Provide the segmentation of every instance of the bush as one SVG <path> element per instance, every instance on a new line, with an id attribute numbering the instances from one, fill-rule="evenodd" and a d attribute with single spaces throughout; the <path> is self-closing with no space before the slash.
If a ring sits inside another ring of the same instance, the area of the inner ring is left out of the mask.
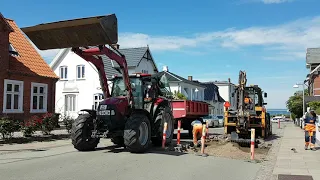
<path id="1" fill-rule="evenodd" d="M 175 100 L 176 99 L 181 100 L 185 100 L 188 98 L 183 94 L 179 92 L 175 91 L 174 92 L 173 96 Z"/>
<path id="2" fill-rule="evenodd" d="M 19 131 L 20 130 L 20 126 L 18 122 L 9 117 L 1 117 L 0 120 L 0 134 L 1 134 L 3 139 L 7 138 L 9 137 L 10 139 L 15 131 Z"/>
<path id="3" fill-rule="evenodd" d="M 68 116 L 65 116 L 63 119 L 63 123 L 66 128 L 66 129 L 68 132 L 69 134 L 71 131 L 72 125 L 74 121 L 74 119 Z"/>
<path id="4" fill-rule="evenodd" d="M 56 118 L 54 114 L 52 113 L 48 113 L 44 114 L 42 118 L 43 118 L 42 120 L 41 131 L 45 134 L 47 135 L 50 134 L 50 133 L 56 126 L 55 118 L 56 120 Z"/>
<path id="5" fill-rule="evenodd" d="M 33 116 L 29 119 L 25 120 L 22 124 L 21 130 L 23 134 L 25 137 L 29 137 L 33 135 L 35 131 L 41 128 L 42 120 L 42 119 L 37 116 Z"/>

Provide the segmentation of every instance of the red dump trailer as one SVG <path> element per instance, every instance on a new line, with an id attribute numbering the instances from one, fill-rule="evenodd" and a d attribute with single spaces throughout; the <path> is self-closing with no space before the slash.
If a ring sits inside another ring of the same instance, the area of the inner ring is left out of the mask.
<path id="1" fill-rule="evenodd" d="M 175 119 L 175 126 L 177 126 L 178 119 L 179 120 L 181 120 L 181 128 L 182 128 L 189 131 L 189 136 L 193 135 L 192 134 L 192 131 L 191 122 L 201 117 L 208 116 L 209 114 L 209 104 L 205 102 L 200 101 L 180 100 L 173 100 L 172 103 L 173 111 L 173 115 Z"/>

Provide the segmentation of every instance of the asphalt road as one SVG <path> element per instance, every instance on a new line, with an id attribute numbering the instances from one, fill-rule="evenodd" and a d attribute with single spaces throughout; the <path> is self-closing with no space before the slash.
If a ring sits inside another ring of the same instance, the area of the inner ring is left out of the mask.
<path id="1" fill-rule="evenodd" d="M 77 152 L 67 140 L 54 141 L 55 145 L 50 147 L 39 143 L 35 143 L 24 145 L 25 149 L 21 148 L 19 151 L 11 150 L 15 145 L 7 145 L 0 149 L 0 179 L 9 180 L 76 180 L 96 180 L 100 179 L 121 180 L 126 180 L 130 179 L 139 180 L 158 180 L 162 179 L 171 180 L 177 180 L 181 179 L 186 180 L 204 179 L 227 180 L 253 180 L 261 165 L 238 160 L 233 160 L 224 158 L 212 157 L 203 157 L 192 154 L 184 154 L 172 152 L 165 152 L 160 150 L 142 154 L 134 154 L 125 152 L 121 149 L 114 149 L 110 147 L 111 143 L 109 140 L 102 140 L 97 150 L 92 152 Z M 217 131 L 222 128 L 216 128 L 209 131 Z M 6 152 L 5 147 L 9 148 Z"/>

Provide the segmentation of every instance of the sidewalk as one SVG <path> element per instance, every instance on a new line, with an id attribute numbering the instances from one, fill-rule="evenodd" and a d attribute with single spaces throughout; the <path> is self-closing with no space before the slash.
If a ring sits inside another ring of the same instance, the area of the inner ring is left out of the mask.
<path id="1" fill-rule="evenodd" d="M 313 177 L 313 180 L 320 180 L 320 150 L 319 146 L 316 146 L 318 151 L 304 150 L 304 132 L 301 128 L 296 126 L 293 124 L 286 124 L 280 146 L 275 166 L 272 174 L 299 175 L 308 175 Z M 320 136 L 320 132 L 317 132 L 317 136 Z M 295 151 L 291 149 L 294 147 Z"/>

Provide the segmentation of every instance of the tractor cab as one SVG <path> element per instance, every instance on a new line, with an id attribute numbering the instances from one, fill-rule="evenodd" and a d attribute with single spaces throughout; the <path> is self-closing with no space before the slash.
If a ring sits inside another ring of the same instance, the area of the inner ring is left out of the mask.
<path id="1" fill-rule="evenodd" d="M 130 81 L 134 100 L 134 107 L 137 109 L 146 109 L 146 104 L 153 102 L 157 97 L 169 97 L 170 92 L 170 87 L 167 79 L 165 75 L 157 73 L 152 75 L 148 74 L 136 73 L 129 76 Z M 112 80 L 113 83 L 111 93 L 111 97 L 115 97 L 126 96 L 127 94 L 127 90 L 126 90 L 123 78 L 121 76 L 119 77 L 114 77 Z"/>

